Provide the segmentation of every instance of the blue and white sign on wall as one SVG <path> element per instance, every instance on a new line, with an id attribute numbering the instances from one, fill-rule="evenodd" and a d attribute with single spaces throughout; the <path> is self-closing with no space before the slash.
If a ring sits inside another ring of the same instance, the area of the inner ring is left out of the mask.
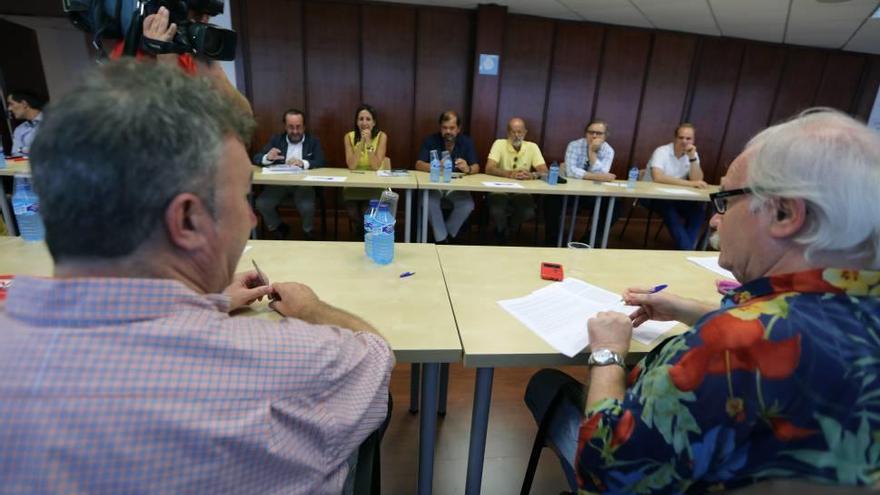
<path id="1" fill-rule="evenodd" d="M 488 75 L 497 76 L 499 71 L 499 55 L 495 54 L 480 54 L 479 63 L 479 75 Z"/>

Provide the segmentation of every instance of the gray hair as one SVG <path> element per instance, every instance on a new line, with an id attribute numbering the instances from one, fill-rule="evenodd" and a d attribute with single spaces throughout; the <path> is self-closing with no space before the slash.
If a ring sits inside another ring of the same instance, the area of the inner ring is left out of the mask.
<path id="1" fill-rule="evenodd" d="M 196 194 L 214 214 L 215 181 L 224 140 L 231 135 L 248 144 L 254 124 L 252 118 L 238 109 L 205 78 L 188 76 L 178 68 L 159 63 L 139 62 L 130 59 L 111 63 L 94 70 L 62 99 L 49 105 L 30 157 L 35 190 L 40 197 L 47 244 L 56 262 L 66 258 L 115 258 L 130 254 L 148 239 L 163 222 L 165 209 L 174 197 L 184 192 Z"/>
<path id="2" fill-rule="evenodd" d="M 798 198 L 805 200 L 807 213 L 804 228 L 792 239 L 804 248 L 806 260 L 818 266 L 831 266 L 843 268 L 876 268 L 880 267 L 880 136 L 865 125 L 842 113 L 831 109 L 818 108 L 806 111 L 793 120 L 767 129 L 753 138 L 746 146 L 746 152 L 753 152 L 747 172 L 747 185 L 755 191 L 751 204 L 752 208 L 759 208 L 776 198 Z"/>

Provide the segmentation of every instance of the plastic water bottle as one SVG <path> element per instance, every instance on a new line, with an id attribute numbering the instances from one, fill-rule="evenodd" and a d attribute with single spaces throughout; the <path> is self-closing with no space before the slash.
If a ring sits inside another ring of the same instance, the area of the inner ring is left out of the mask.
<path id="1" fill-rule="evenodd" d="M 629 190 L 634 190 L 639 177 L 639 170 L 637 166 L 633 164 L 633 167 L 629 170 L 627 180 L 627 184 L 626 188 Z"/>
<path id="2" fill-rule="evenodd" d="M 26 242 L 38 242 L 43 240 L 45 235 L 44 225 L 39 214 L 39 200 L 32 188 L 30 176 L 26 174 L 16 174 L 14 177 L 14 192 L 12 198 L 12 203 L 14 212 L 21 236 Z"/>
<path id="3" fill-rule="evenodd" d="M 558 181 L 559 173 L 559 164 L 555 161 L 553 161 L 549 169 L 549 172 L 547 181 L 549 185 L 556 185 Z"/>
<path id="4" fill-rule="evenodd" d="M 452 159 L 449 152 L 444 150 L 442 154 L 443 174 L 443 182 L 447 183 L 451 182 L 452 173 L 453 167 Z"/>
<path id="5" fill-rule="evenodd" d="M 388 205 L 380 202 L 373 237 L 373 260 L 380 265 L 386 265 L 392 262 L 394 257 L 394 239 L 395 235 L 394 231 L 395 221 L 394 217 L 390 214 Z"/>
<path id="6" fill-rule="evenodd" d="M 430 150 L 430 182 L 440 182 L 441 166 L 438 150 Z"/>
<path id="7" fill-rule="evenodd" d="M 368 258 L 373 259 L 373 237 L 376 224 L 376 217 L 378 210 L 379 201 L 375 199 L 369 201 L 369 206 L 364 216 L 364 241 L 365 253 Z"/>

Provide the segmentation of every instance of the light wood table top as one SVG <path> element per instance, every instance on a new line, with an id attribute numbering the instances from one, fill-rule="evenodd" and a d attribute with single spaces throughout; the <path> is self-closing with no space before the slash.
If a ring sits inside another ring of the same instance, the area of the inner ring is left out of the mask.
<path id="1" fill-rule="evenodd" d="M 53 261 L 45 244 L 41 242 L 31 243 L 24 242 L 20 237 L 0 237 L 0 274 L 5 274 L 39 276 L 51 276 L 53 272 Z"/>
<path id="2" fill-rule="evenodd" d="M 418 184 L 412 170 L 405 176 L 384 177 L 377 175 L 376 171 L 353 171 L 346 168 L 325 167 L 294 174 L 264 174 L 261 167 L 254 166 L 253 184 L 260 185 L 298 185 L 320 187 L 361 187 L 384 188 L 389 187 L 397 189 L 417 189 Z M 310 176 L 321 176 L 346 177 L 345 181 L 340 182 L 326 181 L 314 181 L 304 180 Z"/>
<path id="3" fill-rule="evenodd" d="M 363 243 L 333 242 L 249 241 L 252 247 L 243 254 L 238 271 L 251 270 L 253 258 L 272 281 L 297 281 L 310 286 L 322 300 L 362 317 L 382 332 L 394 349 L 398 360 L 404 362 L 458 362 L 461 358 L 461 346 L 435 247 L 427 244 L 395 244 L 395 259 L 390 265 L 380 266 L 366 258 Z M 274 314 L 264 301 L 253 304 L 254 313 L 266 315 Z M 400 274 L 408 271 L 416 274 L 400 279 Z"/>
<path id="4" fill-rule="evenodd" d="M 256 260 L 262 270 L 274 281 L 295 281 L 307 284 L 325 301 L 362 317 L 380 330 L 394 348 L 397 359 L 402 362 L 458 362 L 461 358 L 461 346 L 435 247 L 428 244 L 395 244 L 395 260 L 390 265 L 378 266 L 365 257 L 363 243 L 270 241 L 249 241 L 249 248 L 239 262 L 238 271 L 253 270 L 252 259 Z M 19 238 L 0 238 L 0 274 L 52 276 L 53 262 L 44 243 L 26 243 Z M 280 318 L 263 300 L 242 313 L 261 317 Z M 399 274 L 406 271 L 415 272 L 413 276 L 400 279 Z"/>
<path id="5" fill-rule="evenodd" d="M 709 193 L 718 190 L 718 186 L 711 186 L 707 189 L 701 189 L 639 181 L 633 191 L 625 188 L 626 181 L 613 181 L 612 183 L 568 178 L 566 184 L 550 185 L 542 180 L 528 180 L 522 181 L 483 174 L 464 175 L 447 183 L 430 181 L 430 176 L 427 172 L 417 171 L 410 171 L 417 179 L 419 189 L 438 190 L 454 190 L 488 192 L 530 193 L 539 194 L 585 196 L 604 196 L 695 201 L 707 202 Z M 508 188 L 488 186 L 484 182 L 510 182 L 518 184 L 523 188 Z M 682 191 L 679 194 L 669 191 Z"/>
<path id="6" fill-rule="evenodd" d="M 12 176 L 17 173 L 29 173 L 30 169 L 29 162 L 25 160 L 26 161 L 16 160 L 5 160 L 5 167 L 0 169 L 0 176 Z"/>
<path id="7" fill-rule="evenodd" d="M 570 359 L 559 353 L 497 304 L 499 300 L 522 297 L 552 282 L 540 279 L 540 263 L 544 261 L 562 263 L 566 277 L 574 277 L 616 293 L 622 293 L 625 288 L 633 286 L 652 286 L 663 283 L 668 284 L 670 292 L 710 303 L 719 303 L 720 297 L 715 288 L 716 275 L 686 260 L 686 256 L 706 256 L 703 252 L 662 251 L 456 246 L 437 246 L 463 347 L 465 365 L 471 367 L 522 366 L 547 366 L 586 363 L 588 355 L 583 353 Z M 646 353 L 650 347 L 633 340 L 631 347 L 633 353 Z M 677 325 L 669 334 L 685 331 L 685 325 Z"/>

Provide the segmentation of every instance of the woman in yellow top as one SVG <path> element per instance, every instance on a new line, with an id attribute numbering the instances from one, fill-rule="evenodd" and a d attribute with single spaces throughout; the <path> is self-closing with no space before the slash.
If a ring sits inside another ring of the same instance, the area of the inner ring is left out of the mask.
<path id="1" fill-rule="evenodd" d="M 347 133 L 344 139 L 344 144 L 347 167 L 351 170 L 358 170 L 373 171 L 381 169 L 390 169 L 390 159 L 385 156 L 387 147 L 387 135 L 378 128 L 378 117 L 375 109 L 363 103 L 356 111 L 353 131 Z M 344 188 L 343 197 L 349 218 L 353 221 L 359 234 L 363 226 L 363 215 L 370 199 L 379 199 L 382 189 L 360 188 Z"/>

